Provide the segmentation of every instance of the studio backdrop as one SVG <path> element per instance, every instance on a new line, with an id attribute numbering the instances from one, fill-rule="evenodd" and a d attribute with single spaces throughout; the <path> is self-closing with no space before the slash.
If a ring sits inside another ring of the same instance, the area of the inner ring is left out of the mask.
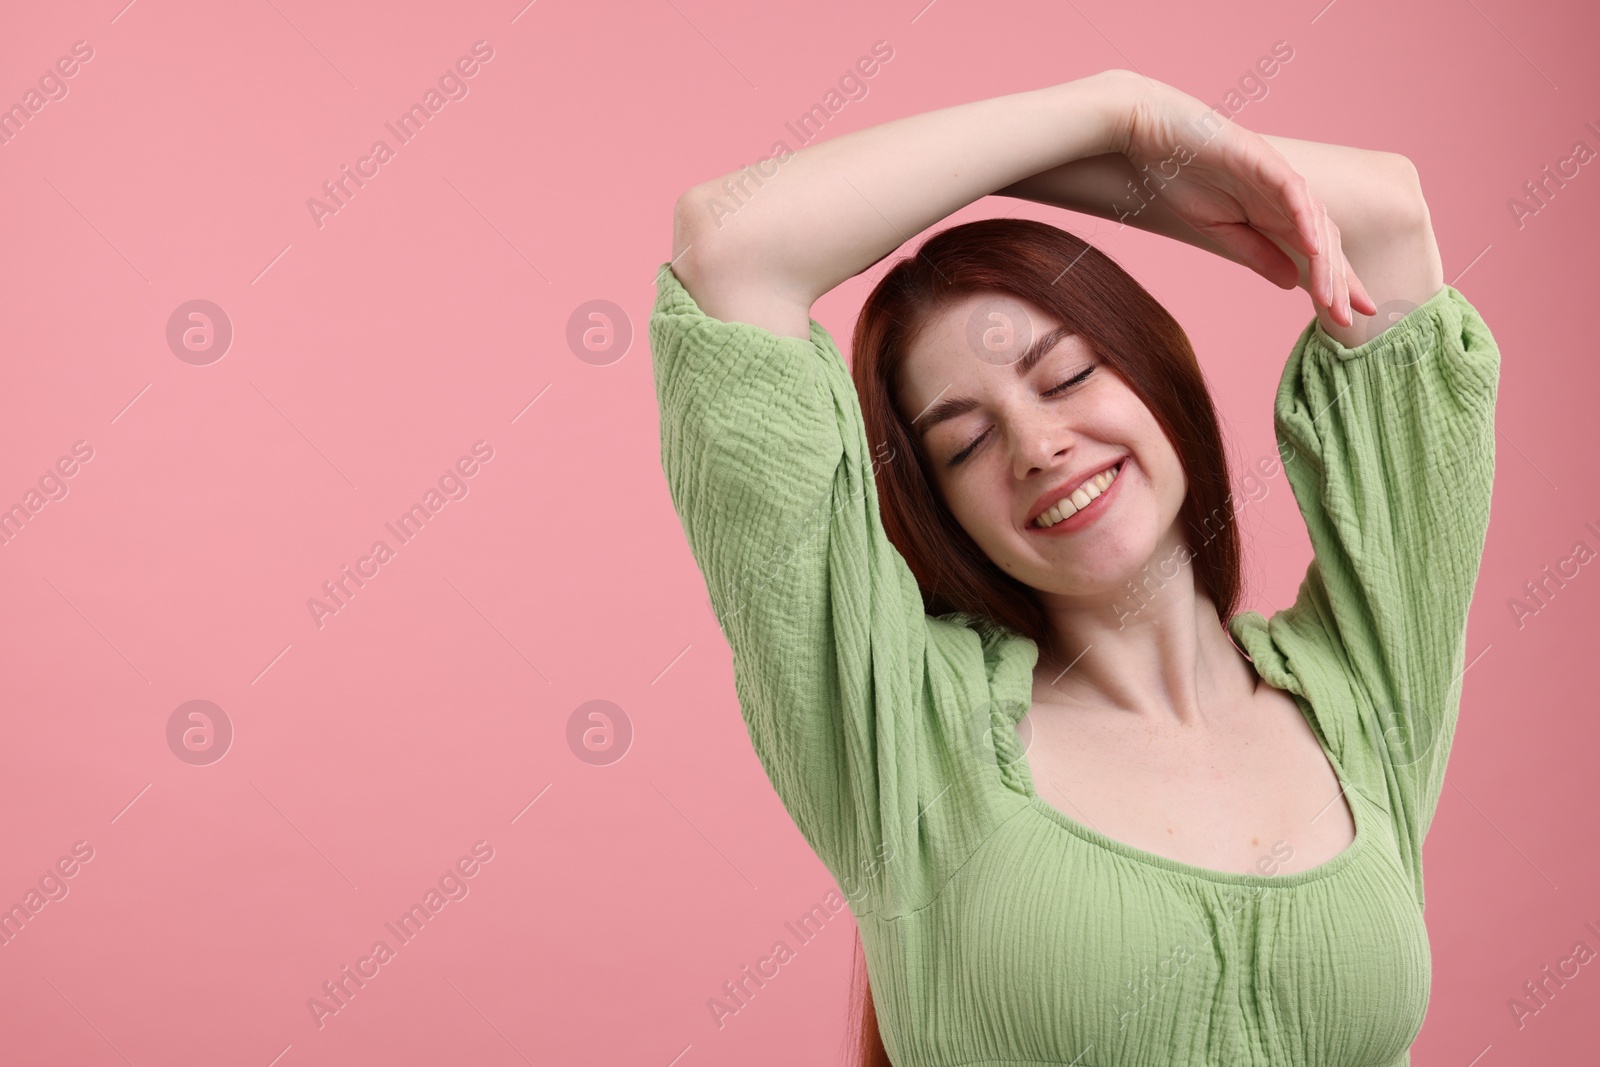
<path id="1" fill-rule="evenodd" d="M 649 1067 L 840 1063 L 848 1040 L 855 927 L 847 896 L 781 806 L 742 722 L 729 648 L 667 489 L 648 323 L 680 193 L 701 181 L 895 118 L 1125 67 L 1184 90 L 1251 131 L 1401 153 L 1417 165 L 1449 282 L 1481 311 L 1502 351 L 1492 516 L 1467 631 L 1459 725 L 1426 856 L 1433 992 L 1412 1062 L 1447 1067 L 1590 1063 L 1600 1042 L 1600 861 L 1595 853 L 1600 546 L 1594 260 L 1600 205 L 1600 101 L 1594 12 L 1579 3 L 1487 0 L 971 4 L 962 0 L 772 5 L 706 0 L 327 4 L 296 0 L 96 0 L 9 7 L 0 62 L 0 754 L 0 1060 L 8 1064 L 631 1064 Z M 1271 402 L 1285 358 L 1313 313 L 1306 295 L 1134 226 L 991 196 L 952 217 L 1042 219 L 1085 238 L 1131 273 L 1187 330 L 1219 406 L 1245 549 L 1245 607 L 1269 615 L 1292 602 L 1311 556 L 1305 528 L 1276 456 Z M 830 291 L 811 311 L 845 350 L 862 300 L 899 254 Z"/>

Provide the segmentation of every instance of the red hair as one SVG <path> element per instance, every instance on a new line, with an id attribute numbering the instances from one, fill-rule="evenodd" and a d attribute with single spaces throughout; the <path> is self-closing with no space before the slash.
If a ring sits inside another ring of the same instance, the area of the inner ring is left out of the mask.
<path id="1" fill-rule="evenodd" d="M 944 307 L 973 292 L 991 291 L 1025 299 L 1075 331 L 1145 404 L 1168 438 L 1185 472 L 1188 490 L 1178 516 L 1187 532 L 1196 589 L 1214 604 L 1222 621 L 1233 616 L 1240 593 L 1241 554 L 1222 433 L 1203 375 L 1184 330 L 1158 301 L 1114 261 L 1078 236 L 1042 222 L 1001 217 L 955 225 L 930 236 L 913 255 L 895 264 L 875 287 L 859 313 L 852 338 L 852 374 L 870 443 L 891 445 L 893 455 L 915 456 L 917 463 L 886 463 L 874 473 L 884 530 L 919 582 L 927 614 L 970 613 L 1034 640 L 1045 653 L 1057 657 L 1047 616 L 1034 591 L 1005 572 L 984 554 L 940 500 L 929 462 L 896 406 L 896 382 L 912 339 Z M 881 1038 L 858 931 L 853 999 L 858 1006 L 859 1067 L 892 1067 Z"/>

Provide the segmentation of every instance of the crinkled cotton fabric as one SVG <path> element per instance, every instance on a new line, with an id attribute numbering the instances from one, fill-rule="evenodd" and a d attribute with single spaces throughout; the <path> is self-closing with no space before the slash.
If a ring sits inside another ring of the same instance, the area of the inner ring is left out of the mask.
<path id="1" fill-rule="evenodd" d="M 1316 868 L 1276 875 L 1212 871 L 1130 847 L 1068 817 L 1038 796 L 1014 726 L 1031 705 L 1035 642 L 968 614 L 927 615 L 915 578 L 881 526 L 872 451 L 849 370 L 831 335 L 813 319 L 807 340 L 706 316 L 664 263 L 648 328 L 660 413 L 661 462 L 673 502 L 732 653 L 735 687 L 752 745 L 786 811 L 847 894 L 863 940 L 883 1044 L 898 1067 L 1245 1067 L 1380 1067 L 1406 1064 L 1428 1002 L 1432 964 L 1423 914 L 1422 844 L 1440 794 L 1463 684 L 1466 620 L 1486 535 L 1493 476 L 1499 349 L 1478 312 L 1450 285 L 1355 349 L 1328 336 L 1314 317 L 1291 348 L 1272 409 L 1283 465 L 1315 553 L 1293 604 L 1269 617 L 1244 611 L 1226 624 L 1262 679 L 1295 698 L 1334 768 L 1357 824 L 1354 844 Z"/>

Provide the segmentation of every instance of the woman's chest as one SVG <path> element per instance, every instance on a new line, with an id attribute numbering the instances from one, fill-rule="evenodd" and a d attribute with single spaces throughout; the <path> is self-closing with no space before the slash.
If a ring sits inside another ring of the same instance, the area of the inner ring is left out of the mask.
<path id="1" fill-rule="evenodd" d="M 946 1049 L 905 1058 L 909 1063 L 1033 1062 L 1124 1067 L 1160 1064 L 1384 1064 L 1404 1054 L 1423 1022 L 1430 977 L 1427 934 L 1398 864 L 1376 847 L 1349 855 L 1324 875 L 1208 880 L 1144 863 L 1072 833 L 1040 811 L 1030 809 L 989 839 L 930 906 L 916 915 L 878 926 L 881 948 L 919 957 L 914 967 L 886 967 L 897 987 L 884 1003 L 898 1034 L 926 1034 Z M 958 1058 L 947 1058 L 952 1027 L 966 1044 Z"/>
<path id="2" fill-rule="evenodd" d="M 1353 844 L 1357 828 L 1336 773 L 1297 706 L 1287 694 L 1263 686 L 1264 696 L 1203 728 L 1168 727 L 1156 732 L 1128 713 L 1086 711 L 1036 703 L 1015 727 L 1037 796 L 1058 811 L 1134 848 L 1210 870 L 1271 875 L 1305 870 L 1329 861 Z"/>

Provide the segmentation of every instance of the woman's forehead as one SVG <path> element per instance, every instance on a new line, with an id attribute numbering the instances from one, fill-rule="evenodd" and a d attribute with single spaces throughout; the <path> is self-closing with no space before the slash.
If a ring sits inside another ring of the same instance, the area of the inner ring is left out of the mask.
<path id="1" fill-rule="evenodd" d="M 988 365 L 1003 366 L 1018 363 L 1036 339 L 1062 326 L 1062 321 L 1048 310 L 1022 297 L 999 291 L 980 291 L 956 297 L 929 314 L 911 340 L 907 356 L 928 355 L 945 359 L 964 356 Z"/>
<path id="2" fill-rule="evenodd" d="M 933 312 L 909 340 L 899 371 L 901 393 L 919 394 L 927 390 L 929 381 L 939 379 L 933 390 L 957 383 L 979 384 L 995 369 L 1003 372 L 996 381 L 1025 376 L 1046 356 L 1054 352 L 1086 353 L 1092 350 L 1086 338 L 1074 332 L 1055 315 L 1026 300 L 1008 294 L 987 292 L 966 296 Z"/>

